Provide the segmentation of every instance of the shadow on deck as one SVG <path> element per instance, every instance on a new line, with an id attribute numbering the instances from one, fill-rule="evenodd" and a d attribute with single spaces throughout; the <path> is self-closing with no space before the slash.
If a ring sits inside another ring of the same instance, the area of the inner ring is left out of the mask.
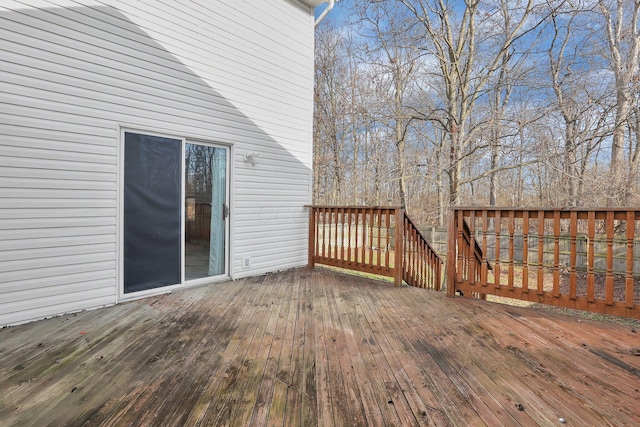
<path id="1" fill-rule="evenodd" d="M 442 294 L 333 272 L 320 268 L 310 271 L 300 269 L 187 290 L 176 293 L 0 330 L 0 425 L 320 425 L 490 425 L 560 425 L 559 419 L 567 420 L 565 425 L 640 425 L 640 332 L 630 327 L 575 319 L 567 316 L 461 298 L 449 299 Z"/>

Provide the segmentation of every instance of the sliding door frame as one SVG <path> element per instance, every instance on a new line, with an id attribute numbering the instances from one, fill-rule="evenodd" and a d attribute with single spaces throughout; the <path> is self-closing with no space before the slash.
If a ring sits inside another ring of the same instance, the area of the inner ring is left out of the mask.
<path id="1" fill-rule="evenodd" d="M 233 190 L 232 178 L 232 167 L 233 145 L 213 141 L 187 135 L 178 136 L 174 134 L 144 129 L 133 126 L 120 126 L 118 132 L 117 215 L 116 238 L 117 245 L 116 274 L 117 285 L 116 298 L 116 303 L 167 293 L 178 289 L 226 280 L 231 277 L 231 221 L 232 215 L 227 216 L 224 222 L 225 236 L 225 272 L 217 276 L 209 276 L 186 281 L 185 274 L 185 211 L 186 183 L 185 174 L 186 170 L 185 159 L 186 144 L 192 144 L 208 146 L 224 149 L 226 156 L 226 198 L 226 204 L 232 212 L 232 199 L 231 195 Z M 125 133 L 132 133 L 157 137 L 181 140 L 181 200 L 180 207 L 181 229 L 180 261 L 181 269 L 181 282 L 176 284 L 135 292 L 125 293 L 124 288 L 124 189 L 125 151 Z"/>

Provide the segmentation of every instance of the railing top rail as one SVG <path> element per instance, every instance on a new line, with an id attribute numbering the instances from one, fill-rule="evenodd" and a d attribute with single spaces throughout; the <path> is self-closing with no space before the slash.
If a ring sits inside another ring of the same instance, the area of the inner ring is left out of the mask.
<path id="1" fill-rule="evenodd" d="M 515 208 L 511 207 L 474 206 L 473 206 L 454 206 L 449 208 L 450 211 L 481 211 L 485 210 L 492 211 L 515 211 L 519 212 L 530 211 L 546 211 L 575 212 L 627 212 L 631 211 L 640 212 L 640 207 L 627 207 L 629 208 L 621 207 L 614 208 L 598 207 L 530 207 L 519 207 Z"/>
<path id="2" fill-rule="evenodd" d="M 396 209 L 401 209 L 401 206 L 376 206 L 354 205 L 304 205 L 305 208 L 324 208 L 347 209 L 385 209 L 389 210 Z"/>

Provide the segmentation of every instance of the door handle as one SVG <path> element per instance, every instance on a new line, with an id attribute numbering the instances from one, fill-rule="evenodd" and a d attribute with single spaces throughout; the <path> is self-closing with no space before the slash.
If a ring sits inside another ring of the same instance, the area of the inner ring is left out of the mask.
<path id="1" fill-rule="evenodd" d="M 230 213 L 230 208 L 228 205 L 224 204 L 222 205 L 223 213 L 223 220 L 224 220 L 229 217 Z"/>

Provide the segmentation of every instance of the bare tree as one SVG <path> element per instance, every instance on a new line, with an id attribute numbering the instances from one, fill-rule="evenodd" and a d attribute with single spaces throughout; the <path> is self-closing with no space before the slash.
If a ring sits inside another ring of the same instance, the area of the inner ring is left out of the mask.
<path id="1" fill-rule="evenodd" d="M 349 200 L 356 201 L 358 192 L 358 184 L 353 178 L 358 168 L 359 130 L 361 126 L 362 106 L 359 102 L 360 79 L 359 65 L 352 54 L 354 41 L 350 34 L 327 24 L 321 28 L 316 35 L 314 126 L 314 198 L 315 202 L 336 203 L 345 203 Z"/>
<path id="2" fill-rule="evenodd" d="M 580 9 L 568 8 L 558 14 L 554 12 L 550 17 L 550 42 L 548 50 L 548 58 L 550 83 L 555 100 L 550 103 L 551 111 L 556 110 L 562 118 L 563 132 L 563 151 L 560 157 L 565 161 L 561 167 L 561 177 L 559 184 L 563 194 L 561 204 L 565 206 L 579 206 L 584 192 L 586 176 L 591 158 L 605 138 L 610 136 L 608 94 L 609 85 L 598 81 L 598 69 L 602 64 L 594 62 L 595 54 L 590 47 L 594 45 L 591 26 L 584 19 L 584 14 Z"/>
<path id="3" fill-rule="evenodd" d="M 401 0 L 423 27 L 428 44 L 423 46 L 435 59 L 440 69 L 438 77 L 445 90 L 443 100 L 445 115 L 442 125 L 447 134 L 449 142 L 449 164 L 447 172 L 449 177 L 449 200 L 452 205 L 458 205 L 461 201 L 459 192 L 462 166 L 465 159 L 480 148 L 473 145 L 481 128 L 472 126 L 472 120 L 479 100 L 487 90 L 487 86 L 495 72 L 506 65 L 513 47 L 541 23 L 541 19 L 535 19 L 536 2 L 531 0 L 526 2 L 500 0 L 482 7 L 480 0 L 468 0 L 462 5 L 455 7 L 447 0 Z M 492 20 L 499 20 L 506 13 L 510 20 L 509 25 L 494 26 Z M 484 18 L 480 26 L 478 18 L 481 13 Z"/>
<path id="4" fill-rule="evenodd" d="M 393 141 L 396 151 L 395 157 L 397 170 L 396 176 L 400 205 L 407 209 L 407 183 L 408 167 L 406 161 L 406 138 L 412 115 L 407 105 L 408 96 L 418 64 L 420 53 L 414 45 L 415 35 L 410 25 L 406 24 L 407 16 L 406 11 L 399 9 L 391 2 L 356 1 L 356 10 L 359 18 L 360 34 L 367 39 L 363 59 L 378 71 L 386 85 L 378 95 L 387 100 L 386 105 L 378 112 L 380 123 L 393 129 Z"/>
<path id="5" fill-rule="evenodd" d="M 606 32 L 606 38 L 609 50 L 607 56 L 615 82 L 616 105 L 610 167 L 612 184 L 619 187 L 625 184 L 621 177 L 624 167 L 624 157 L 625 137 L 629 116 L 633 107 L 635 83 L 638 77 L 638 69 L 640 57 L 640 33 L 639 29 L 640 17 L 640 0 L 618 0 L 612 1 L 598 0 L 599 10 L 604 21 Z M 610 203 L 620 203 L 625 204 L 624 196 L 626 192 L 621 192 L 622 197 L 613 198 L 614 188 L 609 189 L 610 197 Z"/>

